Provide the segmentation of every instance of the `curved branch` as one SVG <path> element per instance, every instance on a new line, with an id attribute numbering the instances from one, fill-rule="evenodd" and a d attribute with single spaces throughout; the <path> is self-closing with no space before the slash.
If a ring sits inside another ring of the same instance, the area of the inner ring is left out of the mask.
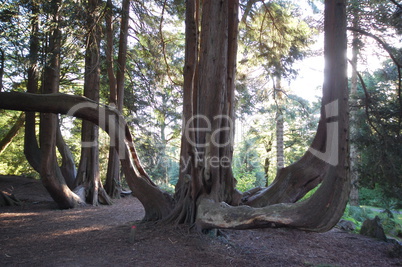
<path id="1" fill-rule="evenodd" d="M 398 68 L 402 68 L 402 64 L 398 62 L 398 60 L 393 54 L 388 44 L 383 41 L 378 37 L 373 34 L 370 33 L 361 29 L 359 29 L 351 27 L 347 27 L 347 30 L 354 31 L 364 35 L 372 38 L 380 44 L 389 55 L 395 64 Z"/>
<path id="2" fill-rule="evenodd" d="M 371 119 L 370 118 L 369 110 L 370 106 L 370 102 L 371 98 L 369 94 L 365 83 L 363 78 L 359 72 L 357 70 L 355 65 L 349 60 L 349 62 L 356 73 L 359 79 L 361 84 L 364 91 L 365 97 L 366 98 L 365 105 L 365 111 L 367 119 L 369 124 L 375 131 L 379 136 L 383 136 L 382 135 L 379 131 L 374 125 Z"/>
<path id="3" fill-rule="evenodd" d="M 138 158 L 133 142 L 133 138 L 126 122 L 120 113 L 115 109 L 105 105 L 100 104 L 85 97 L 64 94 L 60 93 L 46 94 L 37 94 L 14 92 L 2 92 L 0 95 L 0 108 L 14 110 L 64 114 L 87 120 L 97 125 L 107 132 L 111 138 L 116 142 L 116 146 L 127 182 L 131 190 L 144 206 L 146 214 L 144 220 L 158 220 L 167 217 L 172 209 L 172 197 L 157 187 L 150 179 L 143 168 Z M 118 128 L 115 127 L 117 121 Z M 133 162 L 131 160 L 132 156 Z"/>
<path id="4" fill-rule="evenodd" d="M 230 206 L 225 203 L 217 203 L 208 199 L 203 199 L 198 207 L 196 224 L 199 229 L 226 228 L 236 229 L 290 227 L 308 231 L 323 232 L 330 230 L 338 221 L 348 200 L 348 193 L 350 189 L 348 176 L 340 175 L 336 167 L 331 167 L 326 178 L 321 186 L 312 197 L 305 201 L 291 204 L 287 203 L 283 203 L 259 208 L 255 208 L 248 206 Z"/>
<path id="5" fill-rule="evenodd" d="M 389 1 L 396 5 L 399 9 L 402 9 L 402 5 L 395 1 L 395 0 L 391 0 Z"/>
<path id="6" fill-rule="evenodd" d="M 161 17 L 159 25 L 160 36 L 162 45 L 162 52 L 165 64 L 166 64 L 167 75 L 169 80 L 173 83 L 172 84 L 179 86 L 180 84 L 174 81 L 173 80 L 170 73 L 170 67 L 167 61 L 166 50 L 166 45 L 163 34 L 163 28 L 162 30 L 163 25 L 164 15 L 166 7 L 167 1 L 168 0 L 165 0 L 163 4 L 162 9 Z"/>
<path id="7" fill-rule="evenodd" d="M 347 30 L 357 32 L 364 35 L 372 38 L 380 44 L 386 52 L 387 52 L 394 63 L 396 65 L 398 74 L 398 86 L 397 91 L 399 103 L 399 104 L 402 109 L 402 70 L 401 72 L 402 67 L 402 63 L 400 63 L 389 47 L 389 45 L 383 41 L 378 37 L 372 34 L 361 29 L 359 29 L 352 27 L 347 27 Z M 402 124 L 402 113 L 400 113 L 398 122 L 399 126 Z M 397 3 L 392 0 L 391 1 L 400 7 Z M 362 81 L 361 77 L 359 75 L 359 79 Z M 363 87 L 365 89 L 365 93 L 366 93 L 366 89 Z M 363 81 L 362 84 L 364 84 Z"/>

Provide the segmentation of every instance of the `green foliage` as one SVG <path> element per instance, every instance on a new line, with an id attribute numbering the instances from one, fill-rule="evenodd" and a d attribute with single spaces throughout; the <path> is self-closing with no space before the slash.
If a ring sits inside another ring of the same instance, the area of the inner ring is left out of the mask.
<path id="1" fill-rule="evenodd" d="M 360 175 L 359 183 L 362 188 L 366 188 L 361 195 L 363 203 L 372 204 L 378 206 L 385 206 L 380 202 L 394 201 L 396 206 L 402 206 L 402 157 L 401 120 L 402 108 L 397 89 L 394 88 L 398 84 L 397 71 L 394 65 L 387 61 L 383 64 L 383 69 L 377 71 L 372 74 L 366 72 L 363 76 L 365 87 L 359 86 L 356 102 L 359 108 L 351 123 L 355 124 L 356 131 L 352 133 L 351 140 L 355 145 L 360 153 L 357 159 L 358 170 Z"/>
<path id="2" fill-rule="evenodd" d="M 391 236 L 397 239 L 397 236 L 402 234 L 402 215 L 398 211 L 386 212 L 376 207 L 360 206 L 351 206 L 347 205 L 342 219 L 350 221 L 354 223 L 356 227 L 355 232 L 359 234 L 363 222 L 367 219 L 373 219 L 376 215 L 381 219 L 381 223 L 383 227 L 386 234 Z"/>
<path id="3" fill-rule="evenodd" d="M 269 2 L 262 5 L 255 5 L 255 10 L 251 11 L 249 17 L 245 19 L 244 24 L 240 25 L 240 39 L 245 48 L 244 55 L 249 57 L 249 60 L 255 64 L 262 64 L 267 75 L 278 77 L 288 77 L 296 74 L 292 66 L 295 61 L 301 59 L 305 56 L 306 47 L 311 44 L 311 38 L 314 32 L 308 25 L 308 24 L 300 19 L 300 15 L 297 11 L 298 7 L 290 2 Z"/>
<path id="4" fill-rule="evenodd" d="M 307 193 L 304 197 L 299 200 L 299 202 L 305 200 L 309 198 L 317 191 L 321 184 L 320 184 L 308 192 Z"/>
<path id="5" fill-rule="evenodd" d="M 247 171 L 247 168 L 245 164 L 242 164 L 239 169 L 238 167 L 233 169 L 233 173 L 237 180 L 237 184 L 236 187 L 239 191 L 244 192 L 251 189 L 255 187 L 256 179 L 256 173 L 251 171 Z"/>
<path id="6" fill-rule="evenodd" d="M 0 174 L 17 175 L 22 175 L 32 177 L 38 177 L 37 173 L 33 170 L 27 161 L 24 154 L 23 147 L 24 133 L 24 128 L 22 127 L 19 131 L 17 135 L 2 154 L 0 155 L 1 159 L 0 164 Z M 13 125 L 19 116 L 20 112 L 12 111 L 8 111 L 0 110 L 0 140 L 6 135 L 8 131 Z"/>
<path id="7" fill-rule="evenodd" d="M 360 204 L 364 205 L 371 206 L 381 207 L 383 204 L 383 195 L 381 191 L 377 188 L 371 189 L 363 187 L 362 186 L 359 190 L 359 200 Z"/>
<path id="8" fill-rule="evenodd" d="M 260 139 L 259 135 L 255 136 L 252 133 L 251 135 L 252 129 L 247 139 L 243 140 L 235 149 L 232 167 L 234 176 L 237 180 L 237 189 L 244 192 L 256 186 L 264 186 L 266 183 L 266 179 L 268 178 L 264 172 L 263 166 L 261 160 L 261 155 L 258 149 Z"/>

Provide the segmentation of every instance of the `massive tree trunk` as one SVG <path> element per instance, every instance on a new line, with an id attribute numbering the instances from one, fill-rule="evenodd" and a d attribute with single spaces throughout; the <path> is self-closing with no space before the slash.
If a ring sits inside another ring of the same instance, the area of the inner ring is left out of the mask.
<path id="1" fill-rule="evenodd" d="M 40 132 L 40 172 L 42 183 L 60 208 L 71 208 L 76 206 L 81 203 L 81 199 L 69 189 L 58 167 L 56 157 L 56 136 L 58 125 L 58 121 L 57 114 L 47 113 L 41 113 Z M 52 29 L 49 36 L 48 54 L 49 58 L 48 62 L 45 66 L 44 72 L 43 93 L 57 93 L 59 88 L 60 78 L 60 59 L 61 37 L 61 32 L 59 28 L 60 21 L 59 16 L 60 0 L 55 0 L 50 3 L 53 12 L 52 25 Z"/>
<path id="2" fill-rule="evenodd" d="M 99 131 L 96 125 L 88 121 L 82 121 L 81 140 L 82 142 L 81 155 L 76 182 L 77 185 L 83 185 L 86 189 L 86 200 L 93 205 L 98 205 L 99 202 L 103 204 L 112 204 L 104 189 L 100 179 L 99 162 L 99 148 L 98 143 Z M 88 0 L 87 5 L 87 28 L 88 32 L 86 44 L 87 44 L 85 56 L 85 70 L 84 95 L 95 102 L 99 102 L 100 74 L 100 41 L 101 31 L 99 23 L 98 24 L 101 1 L 97 0 Z"/>
<path id="3" fill-rule="evenodd" d="M 202 1 L 202 15 L 200 11 L 199 1 L 187 1 L 186 24 L 186 54 L 184 76 L 184 99 L 180 178 L 176 188 L 176 198 L 178 202 L 176 213 L 172 215 L 176 222 L 194 222 L 196 214 L 195 208 L 202 199 L 211 199 L 216 202 L 239 203 L 239 194 L 235 189 L 235 180 L 232 173 L 231 164 L 233 149 L 234 117 L 234 80 L 236 65 L 238 18 L 238 1 Z M 198 25 L 201 20 L 201 35 L 198 35 Z"/>
<path id="4" fill-rule="evenodd" d="M 237 42 L 238 0 L 214 1 L 210 0 L 203 1 L 201 17 L 198 1 L 188 0 L 186 21 L 187 37 L 187 47 L 185 73 L 184 104 L 184 121 L 181 157 L 181 174 L 176 190 L 174 207 L 172 198 L 160 189 L 151 181 L 139 162 L 129 129 L 118 111 L 82 97 L 58 94 L 44 95 L 17 93 L 0 93 L 0 108 L 68 114 L 88 120 L 99 125 L 109 133 L 116 143 L 121 144 L 117 148 L 126 179 L 131 189 L 144 206 L 146 214 L 144 220 L 166 220 L 178 223 L 195 223 L 199 229 L 222 228 L 243 229 L 257 227 L 270 227 L 285 226 L 314 231 L 325 231 L 331 229 L 339 220 L 342 215 L 348 199 L 350 184 L 348 173 L 348 99 L 346 68 L 346 17 L 344 0 L 327 0 L 325 4 L 325 72 L 321 116 L 316 136 L 309 150 L 300 161 L 281 170 L 273 186 L 257 194 L 244 198 L 240 207 L 240 195 L 235 189 L 235 180 L 231 172 L 233 121 L 234 80 Z M 303 202 L 272 204 L 280 202 L 293 202 L 300 198 L 306 190 L 319 183 L 322 179 L 322 184 L 309 200 Z M 197 34 L 199 21 L 201 21 L 201 36 Z M 116 135 L 115 122 L 120 126 Z M 114 120 L 103 120 L 112 116 Z"/>
<path id="5" fill-rule="evenodd" d="M 239 228 L 281 226 L 287 226 L 316 231 L 324 231 L 333 227 L 342 215 L 348 199 L 350 186 L 348 174 L 348 97 L 346 67 L 346 23 L 345 0 L 326 0 L 325 5 L 325 79 L 324 83 L 321 116 L 316 136 L 309 151 L 304 155 L 300 161 L 283 169 L 279 173 L 273 185 L 267 189 L 249 198 L 244 200 L 244 206 L 238 207 L 228 206 L 223 204 L 205 200 L 198 206 L 197 223 L 200 228 Z M 312 197 L 305 201 L 293 204 L 272 204 L 282 202 L 293 202 L 300 198 L 306 189 L 318 184 L 322 179 L 323 181 L 320 187 Z M 245 205 L 255 206 L 260 208 L 253 208 Z"/>

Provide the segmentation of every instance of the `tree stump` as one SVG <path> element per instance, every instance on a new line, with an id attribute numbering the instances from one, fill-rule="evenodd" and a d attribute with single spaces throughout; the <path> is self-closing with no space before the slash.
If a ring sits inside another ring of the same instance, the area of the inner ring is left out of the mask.
<path id="1" fill-rule="evenodd" d="M 360 234 L 367 236 L 372 237 L 385 241 L 387 241 L 383 228 L 381 224 L 380 219 L 377 215 L 374 219 L 368 219 L 364 221 L 360 231 Z"/>
<path id="2" fill-rule="evenodd" d="M 7 206 L 21 206 L 22 202 L 16 198 L 13 194 L 2 191 L 0 191 L 0 207 Z"/>

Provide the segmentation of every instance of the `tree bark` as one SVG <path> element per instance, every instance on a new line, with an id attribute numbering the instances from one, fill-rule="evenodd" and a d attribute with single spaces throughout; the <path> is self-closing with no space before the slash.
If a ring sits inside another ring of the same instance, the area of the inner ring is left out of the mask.
<path id="1" fill-rule="evenodd" d="M 181 169 L 180 178 L 176 190 L 176 196 L 178 203 L 176 222 L 194 222 L 196 214 L 194 209 L 202 198 L 210 198 L 216 201 L 235 202 L 239 200 L 237 192 L 234 187 L 236 182 L 232 173 L 231 164 L 233 149 L 234 117 L 234 82 L 236 66 L 238 22 L 238 1 L 229 1 L 203 1 L 202 6 L 202 16 L 200 12 L 199 1 L 188 1 L 186 15 L 186 52 L 184 82 L 184 90 L 183 129 L 181 155 Z M 198 34 L 198 26 L 201 20 L 201 34 Z"/>
<path id="2" fill-rule="evenodd" d="M 111 1 L 108 1 L 109 11 L 107 19 L 107 41 L 108 45 L 107 58 L 110 63 L 108 66 L 108 70 L 110 93 L 110 103 L 115 105 L 121 113 L 123 109 L 124 101 L 124 87 L 127 52 L 127 45 L 129 25 L 130 0 L 123 0 L 122 5 L 122 9 L 120 33 L 119 48 L 117 64 L 118 66 L 116 76 L 114 76 L 113 67 L 113 53 L 112 38 L 113 40 L 111 25 Z M 111 143 L 109 150 L 109 155 L 108 168 L 105 188 L 109 195 L 115 198 L 120 196 L 121 189 L 119 171 L 119 166 L 118 155 L 115 148 L 115 144 Z"/>
<path id="3" fill-rule="evenodd" d="M 255 227 L 270 227 L 285 226 L 314 231 L 325 231 L 331 229 L 339 220 L 342 215 L 347 202 L 350 190 L 350 182 L 348 174 L 349 163 L 348 152 L 348 96 L 346 66 L 346 14 L 345 0 L 326 0 L 325 5 L 325 75 L 323 91 L 321 118 L 316 137 L 310 149 L 303 157 L 300 162 L 283 169 L 277 176 L 290 177 L 276 183 L 289 182 L 290 186 L 283 186 L 285 195 L 290 201 L 295 192 L 289 193 L 304 177 L 295 175 L 299 172 L 306 174 L 303 167 L 310 167 L 309 172 L 324 178 L 320 188 L 307 200 L 300 203 L 268 205 L 257 201 L 251 204 L 261 208 L 255 208 L 243 206 L 235 207 L 205 199 L 198 206 L 197 224 L 200 229 L 211 228 L 230 228 L 241 229 Z M 320 161 L 322 168 L 317 168 Z M 250 204 L 251 200 L 247 202 L 244 204 Z M 297 187 L 302 188 L 303 184 Z"/>
<path id="4" fill-rule="evenodd" d="M 3 89 L 3 84 L 4 68 L 5 59 L 4 50 L 2 49 L 0 49 L 0 93 Z"/>
<path id="5" fill-rule="evenodd" d="M 277 171 L 281 170 L 284 166 L 284 120 L 283 116 L 284 114 L 283 101 L 281 85 L 281 81 L 280 77 L 275 77 L 274 78 L 274 88 L 275 100 L 277 105 L 276 124 L 276 129 L 277 149 L 276 153 L 277 157 Z M 276 78 L 276 82 L 275 79 Z"/>
<path id="6" fill-rule="evenodd" d="M 30 6 L 31 8 L 31 18 L 30 25 L 31 31 L 30 35 L 29 56 L 29 65 L 27 73 L 27 93 L 38 93 L 38 81 L 39 77 L 38 68 L 39 37 L 39 8 L 36 1 L 32 1 Z M 35 112 L 26 112 L 24 142 L 24 154 L 27 160 L 34 170 L 40 173 L 40 150 L 36 136 L 36 117 Z"/>
<path id="7" fill-rule="evenodd" d="M 179 180 L 175 188 L 175 197 L 177 204 L 173 213 L 170 219 L 176 223 L 192 223 L 195 219 L 195 214 L 196 200 L 198 193 L 193 188 L 196 184 L 194 179 L 191 178 L 195 171 L 193 167 L 195 158 L 195 148 L 188 142 L 188 138 L 194 139 L 194 132 L 186 131 L 189 127 L 194 128 L 194 122 L 192 119 L 195 100 L 195 85 L 197 82 L 197 78 L 196 74 L 197 66 L 199 39 L 199 35 L 198 31 L 199 25 L 199 0 L 188 0 L 186 3 L 186 34 L 185 61 L 184 72 L 183 95 L 183 108 L 182 127 Z"/>
<path id="8" fill-rule="evenodd" d="M 56 155 L 56 135 L 58 124 L 58 119 L 56 114 L 48 113 L 41 114 L 40 131 L 40 172 L 42 183 L 55 201 L 61 209 L 68 208 L 72 208 L 82 203 L 81 199 L 68 188 L 57 164 Z M 54 0 L 50 3 L 53 14 L 52 21 L 52 28 L 49 36 L 49 49 L 48 53 L 49 59 L 44 71 L 43 93 L 54 93 L 58 92 L 60 79 L 60 61 L 61 33 L 59 26 L 60 20 L 59 16 L 60 0 Z"/>
<path id="9" fill-rule="evenodd" d="M 350 118 L 352 123 L 350 125 L 350 131 L 352 138 L 357 129 L 356 130 L 355 124 L 356 110 L 357 98 L 356 100 L 357 92 L 357 65 L 359 49 L 359 36 L 358 32 L 353 31 L 352 36 L 353 36 L 352 43 L 352 58 L 351 63 L 353 66 L 352 71 L 351 84 L 350 97 L 351 101 L 350 108 Z M 351 188 L 349 204 L 353 206 L 359 206 L 359 189 L 358 184 L 359 176 L 357 168 L 357 148 L 352 140 L 350 144 L 350 170 Z M 358 28 L 359 18 L 359 12 L 358 8 L 352 8 L 352 12 L 353 18 L 352 22 L 353 24 L 353 28 Z"/>
<path id="10" fill-rule="evenodd" d="M 72 190 L 76 189 L 75 188 L 75 181 L 77 174 L 77 172 L 73 156 L 68 146 L 65 142 L 62 135 L 60 127 L 60 125 L 58 125 L 56 132 L 56 146 L 60 154 L 61 158 L 61 163 L 60 170 L 68 187 Z"/>
<path id="11" fill-rule="evenodd" d="M 76 181 L 77 185 L 82 185 L 87 189 L 86 194 L 87 201 L 93 205 L 98 205 L 98 203 L 107 204 L 112 204 L 104 189 L 100 179 L 99 164 L 99 150 L 98 143 L 99 131 L 96 125 L 88 121 L 83 121 L 82 124 L 81 142 L 82 140 L 81 155 Z M 99 103 L 100 59 L 100 40 L 101 30 L 98 22 L 99 16 L 99 9 L 102 2 L 98 0 L 88 0 L 87 5 L 87 26 L 88 32 L 86 44 L 87 44 L 85 56 L 85 69 L 84 96 Z"/>

